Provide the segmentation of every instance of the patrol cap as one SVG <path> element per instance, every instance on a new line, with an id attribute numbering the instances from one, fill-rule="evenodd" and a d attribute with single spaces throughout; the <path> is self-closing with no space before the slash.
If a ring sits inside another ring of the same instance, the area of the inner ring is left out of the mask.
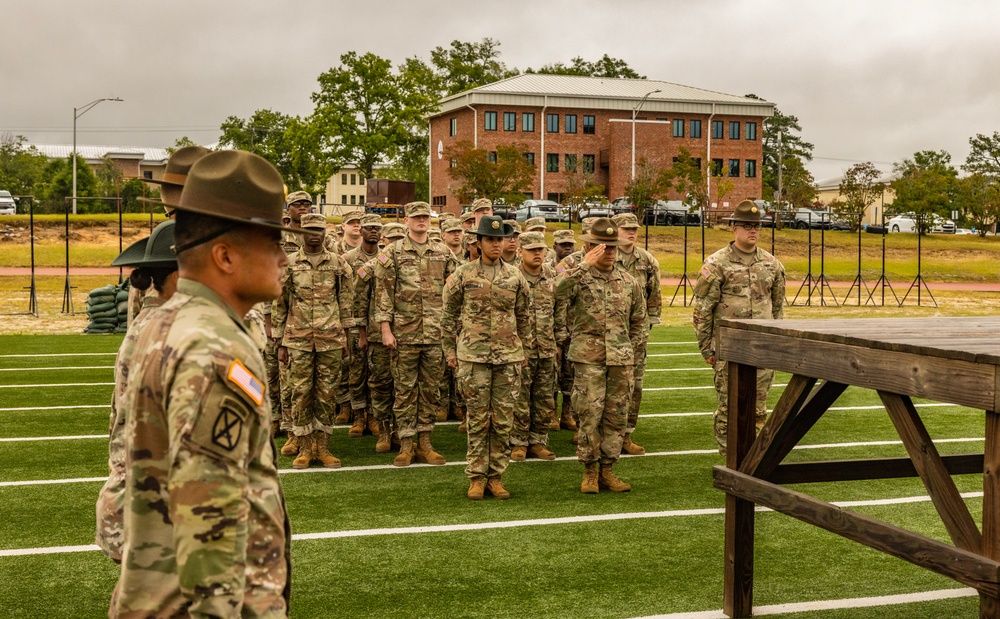
<path id="1" fill-rule="evenodd" d="M 420 201 L 416 202 L 412 202 L 405 205 L 405 217 L 430 216 L 431 212 L 430 204 Z"/>
<path id="2" fill-rule="evenodd" d="M 470 221 L 473 221 L 475 217 L 474 212 L 468 211 L 461 215 L 459 219 L 463 223 Z"/>
<path id="3" fill-rule="evenodd" d="M 560 229 L 553 232 L 553 239 L 555 244 L 567 243 L 571 243 L 575 244 L 575 238 L 574 231 L 569 229 Z"/>
<path id="4" fill-rule="evenodd" d="M 445 233 L 450 232 L 463 230 L 462 222 L 455 218 L 451 218 L 444 222 L 441 227 L 441 231 Z"/>
<path id="5" fill-rule="evenodd" d="M 177 258 L 173 248 L 175 241 L 175 220 L 167 220 L 155 227 L 150 236 L 135 242 L 127 248 L 112 262 L 112 266 L 154 267 L 165 268 L 177 268 Z"/>
<path id="6" fill-rule="evenodd" d="M 396 239 L 406 237 L 406 228 L 401 224 L 393 222 L 382 226 L 382 236 L 387 239 Z"/>
<path id="7" fill-rule="evenodd" d="M 488 209 L 492 210 L 493 206 L 492 201 L 486 198 L 477 198 L 472 204 L 471 212 L 475 213 L 474 212 Z"/>
<path id="8" fill-rule="evenodd" d="M 519 235 L 523 231 L 521 222 L 513 221 L 509 223 L 513 229 L 512 235 Z"/>
<path id="9" fill-rule="evenodd" d="M 540 249 L 547 248 L 543 233 L 535 231 L 530 231 L 519 235 L 521 249 Z"/>
<path id="10" fill-rule="evenodd" d="M 478 242 L 478 236 L 475 230 L 469 229 L 464 231 L 463 246 L 466 246 Z"/>
<path id="11" fill-rule="evenodd" d="M 312 198 L 308 192 L 299 190 L 288 194 L 286 198 L 286 204 L 290 205 L 297 202 L 308 202 L 310 205 L 313 204 Z"/>
<path id="12" fill-rule="evenodd" d="M 631 213 L 621 213 L 614 216 L 611 220 L 620 228 L 640 228 L 639 223 L 635 214 Z"/>
<path id="13" fill-rule="evenodd" d="M 449 212 L 442 212 L 439 217 L 438 222 L 439 220 L 439 224 L 451 219 L 455 218 L 455 215 Z"/>
<path id="14" fill-rule="evenodd" d="M 374 213 L 367 213 L 361 216 L 361 227 L 367 227 L 382 228 L 383 226 L 381 218 L 378 214 Z"/>
<path id="15" fill-rule="evenodd" d="M 625 244 L 625 241 L 619 239 L 618 231 L 618 227 L 611 219 L 602 217 L 594 220 L 588 233 L 582 236 L 582 240 L 588 243 L 599 245 L 614 246 L 620 246 Z"/>
<path id="16" fill-rule="evenodd" d="M 346 224 L 355 221 L 359 221 L 362 219 L 363 211 L 356 210 L 351 212 L 347 213 L 342 216 L 342 224 Z"/>
<path id="17" fill-rule="evenodd" d="M 428 238 L 432 239 L 441 240 L 441 235 L 440 230 L 436 228 L 432 228 L 428 230 Z"/>
<path id="18" fill-rule="evenodd" d="M 592 223 L 598 218 L 594 217 L 585 217 L 581 222 L 581 230 L 584 235 L 590 230 Z"/>
<path id="19" fill-rule="evenodd" d="M 317 229 L 325 232 L 327 229 L 327 220 L 323 215 L 316 213 L 303 214 L 300 220 L 300 227 L 304 229 Z"/>
<path id="20" fill-rule="evenodd" d="M 761 215 L 759 207 L 752 200 L 744 200 L 738 204 L 731 217 L 729 222 L 761 223 Z"/>
<path id="21" fill-rule="evenodd" d="M 539 230 L 544 231 L 547 229 L 545 219 L 542 217 L 533 217 L 526 220 L 525 225 L 525 230 L 530 231 Z"/>

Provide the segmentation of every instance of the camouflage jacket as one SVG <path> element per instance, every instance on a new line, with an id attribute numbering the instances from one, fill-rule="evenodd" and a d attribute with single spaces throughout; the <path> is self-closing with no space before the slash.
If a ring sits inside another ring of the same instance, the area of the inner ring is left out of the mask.
<path id="1" fill-rule="evenodd" d="M 642 290 L 633 278 L 616 264 L 610 272 L 604 273 L 583 262 L 559 281 L 556 295 L 555 328 L 557 341 L 567 353 L 569 361 L 612 366 L 633 365 L 634 352 L 646 344 L 649 332 Z"/>
<path id="2" fill-rule="evenodd" d="M 357 267 L 355 271 L 355 299 L 353 312 L 356 326 L 366 326 L 366 338 L 368 342 L 381 343 L 381 325 L 374 320 L 375 311 L 374 302 L 374 274 L 377 260 L 373 259 Z"/>
<path id="3" fill-rule="evenodd" d="M 304 251 L 300 250 L 292 259 L 286 270 L 282 293 L 273 303 L 272 314 L 272 336 L 278 339 L 280 346 L 301 350 L 329 351 L 347 347 L 346 330 L 353 326 L 353 274 L 342 257 L 325 251 L 319 265 L 314 267 Z"/>
<path id="4" fill-rule="evenodd" d="M 140 293 L 143 300 L 142 308 L 130 323 L 117 355 L 115 365 L 115 389 L 112 398 L 109 425 L 109 449 L 108 458 L 109 476 L 98 496 L 96 518 L 97 527 L 96 542 L 106 556 L 119 563 L 122 557 L 124 496 L 125 486 L 125 436 L 126 408 L 123 401 L 132 358 L 138 338 L 154 309 L 164 304 L 159 294 L 147 295 Z"/>
<path id="5" fill-rule="evenodd" d="M 444 310 L 442 320 L 442 344 L 446 360 L 455 360 L 487 364 L 503 364 L 523 361 L 525 357 L 522 343 L 530 338 L 530 288 L 518 269 L 501 261 L 496 262 L 496 275 L 492 281 L 485 275 L 481 259 L 460 266 L 448 279 L 443 295 Z"/>
<path id="6" fill-rule="evenodd" d="M 693 322 L 701 354 L 707 359 L 715 355 L 716 318 L 782 318 L 785 299 L 785 275 L 783 265 L 772 255 L 759 247 L 750 265 L 745 265 L 731 243 L 707 258 L 700 271 L 694 289 Z"/>
<path id="7" fill-rule="evenodd" d="M 126 463 L 124 560 L 109 615 L 113 617 L 235 616 L 286 617 L 290 583 L 289 526 L 276 464 L 276 451 L 270 436 L 271 416 L 263 358 L 245 330 L 243 319 L 210 288 L 192 280 L 180 279 L 177 293 L 150 317 L 136 343 L 124 399 L 129 414 L 125 427 Z"/>
<path id="8" fill-rule="evenodd" d="M 530 292 L 529 334 L 524 343 L 525 354 L 527 358 L 553 358 L 556 353 L 556 347 L 554 327 L 555 321 L 555 302 L 556 282 L 555 273 L 553 269 L 543 264 L 542 268 L 537 280 L 523 271 L 522 265 L 522 274 L 529 286 Z"/>
<path id="9" fill-rule="evenodd" d="M 661 274 L 657 259 L 649 252 L 634 245 L 631 255 L 618 249 L 616 263 L 636 279 L 643 291 L 649 324 L 652 325 L 661 323 L 662 302 L 660 282 Z"/>
<path id="10" fill-rule="evenodd" d="M 446 278 L 459 266 L 457 260 L 443 243 L 428 241 L 421 255 L 408 236 L 386 246 L 377 258 L 375 273 L 375 323 L 388 322 L 398 343 L 414 345 L 441 344 L 441 331 L 442 294 Z"/>
<path id="11" fill-rule="evenodd" d="M 550 247 L 546 249 L 545 256 L 543 260 L 543 265 L 550 267 L 554 270 L 558 262 L 557 257 L 555 250 Z"/>
<path id="12" fill-rule="evenodd" d="M 290 256 L 298 252 L 302 245 L 302 235 L 290 232 L 282 231 L 281 236 L 281 245 L 286 254 Z"/>
<path id="13" fill-rule="evenodd" d="M 267 345 L 267 341 L 265 315 L 270 313 L 271 303 L 266 303 L 262 302 L 254 305 L 244 318 L 244 323 L 250 336 L 258 347 L 263 352 Z"/>

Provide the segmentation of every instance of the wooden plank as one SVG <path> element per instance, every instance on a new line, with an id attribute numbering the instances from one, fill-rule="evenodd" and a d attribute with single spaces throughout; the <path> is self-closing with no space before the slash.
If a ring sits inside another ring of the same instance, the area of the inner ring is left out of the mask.
<path id="1" fill-rule="evenodd" d="M 981 555 L 994 560 L 1000 560 L 1000 412 L 986 411 L 984 460 L 983 469 L 983 485 L 982 546 Z M 997 597 L 980 594 L 980 617 L 992 619 L 1000 619 L 1000 601 Z"/>
<path id="2" fill-rule="evenodd" d="M 754 539 L 754 504 L 736 496 L 726 496 L 725 539 L 724 595 L 723 608 L 725 613 L 732 617 L 752 617 Z M 731 362 L 728 367 L 729 391 L 729 413 L 727 443 L 727 465 L 736 470 L 745 458 L 755 438 L 756 378 L 756 367 Z"/>
<path id="3" fill-rule="evenodd" d="M 713 468 L 714 486 L 731 495 L 735 495 L 904 560 L 946 576 L 993 597 L 1000 595 L 1000 562 L 944 543 L 869 517 L 842 509 L 832 504 L 725 467 L 717 466 Z"/>
<path id="4" fill-rule="evenodd" d="M 901 395 L 879 391 L 879 395 L 928 492 L 930 497 L 955 545 L 964 550 L 980 552 L 982 548 L 982 537 L 971 515 L 954 482 L 943 463 L 939 454 L 910 399 Z"/>
<path id="5" fill-rule="evenodd" d="M 878 479 L 909 478 L 918 475 L 912 460 L 908 458 L 866 459 L 783 463 L 767 476 L 757 474 L 755 476 L 777 484 L 784 484 L 851 481 Z M 943 464 L 950 475 L 967 474 L 977 474 L 983 471 L 983 454 L 942 455 Z"/>
<path id="6" fill-rule="evenodd" d="M 780 444 L 788 433 L 796 415 L 802 407 L 817 379 L 800 376 L 793 376 L 787 385 L 757 438 L 739 469 L 743 472 L 764 478 L 781 460 L 775 460 L 774 442 Z"/>
<path id="7" fill-rule="evenodd" d="M 782 335 L 761 334 L 743 330 L 723 328 L 719 339 L 718 356 L 727 361 L 769 368 L 845 384 L 962 405 L 983 410 L 993 410 L 997 397 L 995 391 L 996 367 L 964 361 L 879 350 L 834 343 L 804 340 Z"/>
<path id="8" fill-rule="evenodd" d="M 787 429 L 773 440 L 767 450 L 766 459 L 768 464 L 767 468 L 758 467 L 756 475 L 760 477 L 766 477 L 765 472 L 769 473 L 773 464 L 782 461 L 807 433 L 843 392 L 847 386 L 843 384 L 825 381 L 819 387 L 812 391 Z"/>

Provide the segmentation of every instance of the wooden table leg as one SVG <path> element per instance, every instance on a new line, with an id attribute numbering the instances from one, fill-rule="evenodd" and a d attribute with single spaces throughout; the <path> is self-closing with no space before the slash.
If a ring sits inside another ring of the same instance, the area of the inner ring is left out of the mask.
<path id="1" fill-rule="evenodd" d="M 754 502 L 726 494 L 725 535 L 724 613 L 732 617 L 752 617 L 754 534 Z M 730 363 L 728 367 L 729 389 L 729 414 L 727 444 L 727 468 L 738 470 L 755 439 L 756 378 L 757 370 L 752 366 Z"/>
<path id="2" fill-rule="evenodd" d="M 985 411 L 985 434 L 983 484 L 982 555 L 991 559 L 1000 559 L 1000 486 L 1000 414 L 993 411 Z M 1000 619 L 1000 600 L 980 593 L 980 619 Z"/>

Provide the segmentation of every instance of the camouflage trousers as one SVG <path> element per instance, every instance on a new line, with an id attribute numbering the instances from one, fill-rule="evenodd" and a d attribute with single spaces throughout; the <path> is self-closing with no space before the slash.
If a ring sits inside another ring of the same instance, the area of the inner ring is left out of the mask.
<path id="1" fill-rule="evenodd" d="M 394 384 L 391 366 L 392 350 L 380 343 L 369 342 L 367 358 L 368 362 L 368 387 L 371 403 L 371 412 L 379 422 L 385 421 L 392 422 L 393 418 L 393 388 Z"/>
<path id="2" fill-rule="evenodd" d="M 638 419 L 642 398 L 643 380 L 646 367 L 646 362 L 647 350 L 644 344 L 640 350 L 636 350 L 634 354 L 634 364 L 633 368 L 634 380 L 634 384 L 632 394 L 632 402 L 629 411 L 626 427 L 626 436 L 630 435 L 635 431 Z"/>
<path id="3" fill-rule="evenodd" d="M 271 404 L 272 421 L 282 421 L 281 394 L 279 375 L 279 364 L 277 356 L 277 339 L 269 338 L 263 354 L 267 376 L 267 390 L 269 399 Z M 283 429 L 288 429 L 283 426 Z"/>
<path id="4" fill-rule="evenodd" d="M 96 542 L 104 554 L 117 563 L 121 563 L 124 538 L 124 509 L 126 478 L 125 416 L 120 414 L 112 407 L 109 437 L 109 475 L 100 491 L 96 506 Z"/>
<path id="5" fill-rule="evenodd" d="M 337 406 L 351 402 L 351 393 L 350 372 L 351 358 L 346 356 L 342 358 L 337 391 L 336 394 L 336 402 Z"/>
<path id="6" fill-rule="evenodd" d="M 445 375 L 446 379 L 443 385 L 441 395 L 442 406 L 448 407 L 449 411 L 455 411 L 460 417 L 465 406 L 465 402 L 458 384 L 457 377 L 457 371 L 449 367 L 445 364 Z"/>
<path id="7" fill-rule="evenodd" d="M 510 439 L 514 421 L 515 403 L 519 396 L 521 381 L 521 363 L 497 364 L 485 364 L 460 361 L 457 375 L 460 387 L 466 400 L 468 414 L 467 459 L 466 475 L 470 478 L 483 477 L 498 478 L 505 472 L 510 460 L 511 446 Z"/>
<path id="8" fill-rule="evenodd" d="M 726 455 L 728 423 L 728 362 L 717 360 L 714 366 L 714 381 L 717 397 L 718 406 L 714 414 L 714 432 L 720 454 Z M 774 370 L 758 369 L 757 374 L 757 400 L 755 414 L 755 424 L 757 433 L 762 428 L 767 416 L 767 410 L 766 406 L 768 392 L 773 382 Z"/>
<path id="9" fill-rule="evenodd" d="M 409 344 L 399 344 L 392 357 L 392 367 L 395 392 L 394 415 L 399 438 L 412 437 L 419 432 L 432 431 L 436 420 L 436 415 L 440 401 L 440 379 L 443 374 L 443 356 L 440 344 L 417 345 Z"/>
<path id="10" fill-rule="evenodd" d="M 343 349 L 326 351 L 300 350 L 288 348 L 289 362 L 290 389 L 292 396 L 292 413 L 294 420 L 293 431 L 296 436 L 308 435 L 315 431 L 333 432 L 335 412 L 333 404 L 336 400 L 339 373 L 343 358 Z"/>
<path id="11" fill-rule="evenodd" d="M 572 403 L 571 397 L 572 397 L 574 374 L 574 363 L 568 359 L 565 350 L 562 356 L 562 361 L 558 369 L 557 386 L 557 390 L 562 392 L 562 401 L 564 405 L 568 402 Z"/>
<path id="12" fill-rule="evenodd" d="M 619 459 L 624 437 L 634 382 L 633 366 L 609 366 L 577 362 L 574 366 L 574 378 L 572 404 L 579 423 L 578 459 L 584 463 L 598 462 L 611 465 Z"/>
<path id="13" fill-rule="evenodd" d="M 369 399 L 368 386 L 368 361 L 366 351 L 362 351 L 358 346 L 359 342 L 359 335 L 356 329 L 351 329 L 348 340 L 351 352 L 349 367 L 350 399 L 353 410 L 363 410 L 367 408 Z"/>
<path id="14" fill-rule="evenodd" d="M 556 417 L 554 394 L 555 382 L 555 360 L 551 358 L 539 359 L 539 358 L 530 359 L 527 366 L 521 368 L 521 384 L 520 395 L 516 403 L 513 431 L 511 435 L 511 444 L 515 446 L 547 445 L 548 432 L 553 421 Z"/>
<path id="15" fill-rule="evenodd" d="M 292 396 L 290 370 L 291 364 L 279 364 L 279 372 L 280 410 L 281 428 L 287 431 L 292 429 L 295 423 L 295 418 L 292 411 Z"/>

